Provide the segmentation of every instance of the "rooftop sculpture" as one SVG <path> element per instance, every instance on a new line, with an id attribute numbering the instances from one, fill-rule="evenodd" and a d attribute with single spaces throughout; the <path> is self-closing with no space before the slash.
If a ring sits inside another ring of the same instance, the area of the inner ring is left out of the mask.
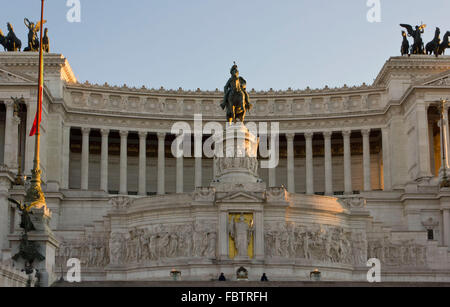
<path id="1" fill-rule="evenodd" d="M 414 29 L 410 24 L 400 24 L 401 27 L 405 28 L 408 32 L 402 31 L 403 42 L 402 40 L 401 54 L 402 56 L 407 55 L 433 55 L 433 54 L 437 57 L 445 54 L 445 50 L 450 47 L 449 41 L 450 31 L 447 31 L 442 42 L 441 43 L 440 36 L 441 31 L 439 27 L 436 28 L 435 35 L 432 41 L 430 41 L 425 47 L 422 37 L 422 33 L 423 35 L 427 26 L 424 24 L 420 25 L 416 25 Z M 412 37 L 414 41 L 413 45 L 411 47 L 407 37 Z"/>
<path id="2" fill-rule="evenodd" d="M 2 45 L 5 51 L 10 52 L 20 52 L 22 48 L 22 43 L 20 39 L 15 34 L 13 26 L 8 21 L 7 26 L 8 32 L 6 36 L 3 33 L 0 28 L 0 45 Z M 40 44 L 39 39 L 37 35 L 43 26 L 40 22 L 35 23 L 30 21 L 28 18 L 24 18 L 24 23 L 28 30 L 28 42 L 27 46 L 22 50 L 25 52 L 39 52 L 39 48 Z M 46 28 L 42 43 L 44 52 L 49 52 L 49 46 L 48 29 Z M 43 24 L 47 22 L 44 20 Z"/>

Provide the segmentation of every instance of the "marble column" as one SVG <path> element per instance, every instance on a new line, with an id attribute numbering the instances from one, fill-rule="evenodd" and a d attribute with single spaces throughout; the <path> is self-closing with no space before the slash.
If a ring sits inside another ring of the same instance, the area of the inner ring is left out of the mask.
<path id="1" fill-rule="evenodd" d="M 342 132 L 344 143 L 344 176 L 345 194 L 350 195 L 348 194 L 353 194 L 352 180 L 351 149 L 351 145 L 350 141 L 351 131 L 347 130 Z"/>
<path id="2" fill-rule="evenodd" d="M 10 205 L 7 199 L 9 195 L 9 190 L 11 186 L 12 179 L 11 174 L 0 175 L 0 255 L 3 249 L 8 249 L 9 247 L 8 235 L 10 231 L 9 230 Z M 0 261 L 2 260 L 1 256 Z"/>
<path id="3" fill-rule="evenodd" d="M 417 179 L 427 177 L 431 177 L 430 158 L 430 145 L 428 127 L 428 105 L 422 101 L 418 101 L 416 108 L 416 114 L 417 118 L 416 122 L 417 126 L 416 128 L 417 134 L 417 148 L 418 168 Z"/>
<path id="4" fill-rule="evenodd" d="M 63 138 L 62 143 L 63 141 L 62 156 L 62 183 L 61 188 L 65 190 L 69 189 L 70 164 L 70 136 L 71 128 L 68 124 L 63 124 Z"/>
<path id="5" fill-rule="evenodd" d="M 364 191 L 370 191 L 372 190 L 371 181 L 371 163 L 370 142 L 370 129 L 365 129 L 361 131 L 363 138 L 363 159 L 364 181 Z"/>
<path id="6" fill-rule="evenodd" d="M 449 129 L 449 122 L 448 111 L 444 111 L 443 122 L 443 127 L 440 127 L 442 141 L 441 150 L 441 168 L 444 169 L 444 166 L 448 171 L 449 165 L 448 147 L 449 141 L 449 133 L 448 135 Z"/>
<path id="7" fill-rule="evenodd" d="M 294 161 L 295 163 L 294 156 L 294 142 L 295 134 L 293 133 L 289 133 L 291 134 L 286 134 L 287 142 L 287 173 L 288 191 L 291 193 L 295 193 L 295 177 L 294 168 L 295 168 Z"/>
<path id="8" fill-rule="evenodd" d="M 268 171 L 269 182 L 269 187 L 276 187 L 276 167 L 272 168 L 269 168 Z M 274 150 L 273 149 L 272 146 L 276 146 L 279 144 L 272 144 L 272 136 L 268 136 L 268 139 L 270 151 Z M 278 156 L 279 151 L 277 148 L 275 151 Z"/>
<path id="9" fill-rule="evenodd" d="M 305 133 L 306 147 L 306 194 L 314 194 L 314 175 L 313 156 L 313 148 L 312 144 L 313 134 L 312 132 L 307 132 L 309 133 Z"/>
<path id="10" fill-rule="evenodd" d="M 82 128 L 82 151 L 81 172 L 81 189 L 84 190 L 88 190 L 89 184 L 89 148 L 90 144 L 89 142 L 90 132 L 91 128 Z"/>
<path id="11" fill-rule="evenodd" d="M 389 127 L 388 129 L 387 127 L 382 129 L 382 140 L 383 168 L 383 173 L 384 191 L 388 191 L 392 190 L 391 163 L 390 146 Z"/>
<path id="12" fill-rule="evenodd" d="M 264 215 L 262 211 L 256 211 L 254 214 L 254 219 L 256 227 L 255 236 L 255 244 L 254 248 L 255 258 L 257 260 L 264 260 L 264 256 L 265 251 L 264 246 Z"/>
<path id="13" fill-rule="evenodd" d="M 25 163 L 24 174 L 31 177 L 31 172 L 33 168 L 34 159 L 35 143 L 35 137 L 27 137 L 25 139 L 26 144 L 25 149 Z M 35 101 L 27 101 L 26 103 L 27 107 L 27 111 L 26 134 L 28 136 L 29 132 L 30 132 L 33 125 L 36 114 L 36 110 L 37 106 Z"/>
<path id="14" fill-rule="evenodd" d="M 139 190 L 138 194 L 141 196 L 147 196 L 146 180 L 147 158 L 147 145 L 146 147 L 147 132 L 139 132 L 139 142 L 140 146 L 139 153 Z"/>
<path id="15" fill-rule="evenodd" d="M 444 209 L 443 212 L 443 238 L 444 246 L 447 246 L 449 249 L 450 247 L 450 209 Z"/>
<path id="16" fill-rule="evenodd" d="M 219 213 L 218 238 L 217 242 L 218 246 L 219 258 L 221 260 L 228 260 L 229 258 L 228 234 L 228 221 L 229 215 L 227 211 L 225 210 L 220 210 Z"/>
<path id="17" fill-rule="evenodd" d="M 325 158 L 325 195 L 331 196 L 334 195 L 333 184 L 333 176 L 332 161 L 332 157 L 331 140 L 332 132 L 325 132 L 323 133 L 324 139 L 325 155 L 324 160 Z"/>
<path id="18" fill-rule="evenodd" d="M 201 134 L 199 135 L 194 135 L 194 141 L 195 151 L 194 149 L 195 155 L 195 187 L 202 187 L 202 144 L 202 136 Z"/>
<path id="19" fill-rule="evenodd" d="M 160 195 L 164 195 L 165 193 L 165 138 L 166 134 L 164 133 L 157 133 L 158 141 L 158 170 L 157 174 L 158 178 L 157 183 L 157 194 Z"/>
<path id="20" fill-rule="evenodd" d="M 182 149 L 179 148 L 182 146 L 184 134 L 182 133 L 181 133 L 177 135 L 177 148 L 181 150 L 182 151 L 182 155 L 181 156 L 176 158 L 176 193 L 183 193 L 184 191 L 184 153 Z"/>
<path id="21" fill-rule="evenodd" d="M 101 146 L 101 164 L 100 185 L 100 189 L 105 192 L 109 194 L 109 186 L 108 181 L 109 171 L 108 173 L 109 165 L 109 136 L 110 130 L 108 129 L 101 129 L 101 139 L 102 137 Z"/>
<path id="22" fill-rule="evenodd" d="M 446 119 L 446 123 L 447 123 L 446 127 L 447 143 L 447 154 L 449 154 L 450 154 L 450 132 L 449 115 L 449 110 L 448 107 L 445 111 L 444 119 L 445 117 Z M 447 155 L 447 158 L 449 166 L 450 168 L 450 157 Z"/>
<path id="23" fill-rule="evenodd" d="M 430 160 L 430 169 L 433 176 L 437 175 L 436 174 L 436 168 L 434 151 L 435 149 L 435 145 L 433 132 L 434 128 L 434 122 L 429 122 L 428 129 L 429 134 L 429 138 Z"/>
<path id="24" fill-rule="evenodd" d="M 14 104 L 12 100 L 8 100 L 5 102 L 6 108 L 5 131 L 5 135 L 4 142 L 5 140 L 4 151 L 4 164 L 11 170 L 18 170 L 18 127 L 20 123 L 20 118 L 14 114 Z"/>
<path id="25" fill-rule="evenodd" d="M 124 195 L 128 195 L 128 190 L 127 177 L 128 173 L 127 170 L 128 159 L 127 155 L 128 151 L 128 131 L 120 131 L 120 140 L 121 138 L 120 147 L 120 189 L 119 194 Z"/>

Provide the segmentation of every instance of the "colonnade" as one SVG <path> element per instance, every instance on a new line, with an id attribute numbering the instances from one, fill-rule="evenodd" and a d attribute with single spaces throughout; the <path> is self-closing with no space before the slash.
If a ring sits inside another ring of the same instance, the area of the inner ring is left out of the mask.
<path id="1" fill-rule="evenodd" d="M 352 171 L 351 136 L 352 132 L 360 132 L 362 136 L 363 153 L 364 191 L 372 191 L 371 172 L 370 128 L 361 130 L 328 131 L 322 132 L 290 133 L 285 134 L 287 142 L 287 190 L 292 193 L 298 192 L 295 188 L 295 159 L 294 140 L 296 136 L 303 135 L 305 140 L 306 168 L 306 194 L 313 194 L 317 192 L 314 186 L 314 163 L 313 140 L 315 135 L 323 134 L 324 144 L 325 195 L 333 195 L 335 191 L 333 184 L 333 171 L 332 136 L 341 135 L 343 144 L 344 178 L 345 194 L 353 194 Z M 138 179 L 138 195 L 147 196 L 147 137 L 150 132 L 157 135 L 157 185 L 156 189 L 158 196 L 166 193 L 165 177 L 166 173 L 166 162 L 165 151 L 167 134 L 163 132 L 154 132 L 138 131 L 139 138 Z M 119 179 L 120 185 L 119 194 L 128 195 L 128 138 L 130 131 L 120 129 L 120 156 Z M 100 190 L 108 192 L 108 173 L 109 161 L 108 150 L 110 129 L 98 129 L 101 135 L 100 184 Z M 80 185 L 82 190 L 89 190 L 89 149 L 91 128 L 82 128 L 81 171 Z M 185 193 L 184 187 L 184 157 L 176 157 L 176 193 Z M 194 179 L 195 187 L 202 187 L 202 157 L 195 157 L 194 168 Z M 70 140 L 70 127 L 64 127 L 64 153 L 69 152 Z M 268 169 L 268 186 L 277 186 L 276 169 Z M 63 188 L 69 189 L 69 170 L 63 170 Z M 383 155 L 384 165 L 389 167 L 389 156 Z M 66 162 L 62 168 L 68 168 L 70 163 Z M 193 143 L 202 145 L 201 139 Z M 387 142 L 383 138 L 383 146 Z"/>

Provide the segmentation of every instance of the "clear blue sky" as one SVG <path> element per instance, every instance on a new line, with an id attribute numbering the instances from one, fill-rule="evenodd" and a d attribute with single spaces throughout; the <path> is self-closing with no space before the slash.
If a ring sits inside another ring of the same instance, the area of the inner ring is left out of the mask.
<path id="1" fill-rule="evenodd" d="M 69 23 L 66 19 L 66 0 L 46 0 L 45 17 L 48 21 L 52 52 L 62 53 L 67 57 L 79 81 L 135 86 L 195 89 L 200 88 L 206 90 L 222 89 L 229 76 L 229 69 L 235 59 L 239 63 L 241 75 L 247 79 L 249 88 L 262 89 L 313 88 L 326 86 L 358 85 L 364 82 L 371 84 L 384 63 L 389 57 L 399 55 L 401 42 L 401 30 L 399 23 L 417 24 L 422 21 L 429 26 L 424 37 L 426 42 L 431 41 L 436 26 L 440 26 L 442 34 L 449 29 L 450 0 L 381 0 L 382 23 L 368 23 L 366 17 L 369 9 L 366 5 L 366 0 L 278 0 L 231 0 L 225 1 L 203 0 L 81 0 L 81 23 Z M 12 21 L 17 35 L 26 47 L 27 31 L 23 23 L 24 16 L 34 21 L 39 19 L 40 0 L 15 0 L 2 2 L 0 13 L 0 28 L 6 33 L 6 21 Z"/>

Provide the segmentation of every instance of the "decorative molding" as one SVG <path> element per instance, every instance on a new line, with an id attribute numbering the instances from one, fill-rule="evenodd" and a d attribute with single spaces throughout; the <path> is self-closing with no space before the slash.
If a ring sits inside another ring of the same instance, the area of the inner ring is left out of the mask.
<path id="1" fill-rule="evenodd" d="M 113 209 L 122 210 L 127 209 L 131 207 L 132 199 L 128 197 L 120 196 L 118 197 L 114 197 L 109 200 L 109 204 Z"/>
<path id="2" fill-rule="evenodd" d="M 215 188 L 211 187 L 207 187 L 205 188 L 196 188 L 196 189 L 193 194 L 193 200 L 199 202 L 214 202 L 215 200 L 216 191 Z"/>
<path id="3" fill-rule="evenodd" d="M 239 192 L 233 192 L 226 194 L 226 196 L 217 199 L 216 202 L 219 203 L 244 203 L 242 202 L 249 203 L 261 203 L 265 200 L 251 193 L 246 192 L 242 191 L 237 191 Z"/>

